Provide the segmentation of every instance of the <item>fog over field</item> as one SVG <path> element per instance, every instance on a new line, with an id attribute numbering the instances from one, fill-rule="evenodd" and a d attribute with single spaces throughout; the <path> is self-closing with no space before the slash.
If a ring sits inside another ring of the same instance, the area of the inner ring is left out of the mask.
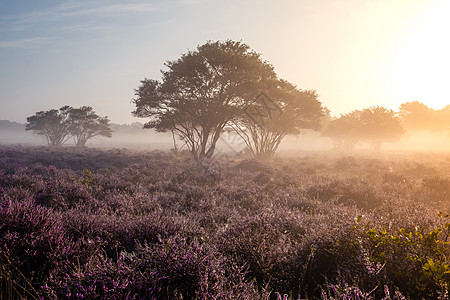
<path id="1" fill-rule="evenodd" d="M 148 129 L 143 129 L 143 124 L 137 122 L 130 125 L 124 124 L 111 124 L 111 128 L 113 132 L 112 138 L 98 137 L 91 140 L 86 145 L 90 147 L 111 148 L 149 149 L 161 149 L 169 150 L 173 145 L 172 137 L 170 134 L 158 133 Z M 21 124 L 16 122 L 12 122 L 5 120 L 0 120 L 0 144 L 6 145 L 10 144 L 35 145 L 46 145 L 45 137 L 34 134 L 30 131 L 25 131 L 25 124 Z M 67 142 L 67 146 L 73 146 L 73 142 L 69 139 Z"/>
<path id="2" fill-rule="evenodd" d="M 112 124 L 111 127 L 113 131 L 112 138 L 98 137 L 88 142 L 87 146 L 99 148 L 125 148 L 137 150 L 150 149 L 168 150 L 173 149 L 173 136 L 169 133 L 158 133 L 152 130 L 144 129 L 142 123 L 137 122 L 132 124 Z M 397 142 L 383 144 L 382 151 L 393 151 L 444 152 L 450 151 L 450 138 L 448 132 L 441 132 L 437 131 L 433 132 L 422 131 L 409 133 L 405 135 Z M 280 145 L 278 152 L 279 155 L 295 155 L 296 151 L 324 152 L 328 151 L 332 152 L 341 150 L 336 150 L 331 139 L 321 136 L 321 132 L 307 130 L 303 133 L 295 136 L 287 136 Z M 45 145 L 45 139 L 29 131 L 25 131 L 25 124 L 4 120 L 0 120 L 0 144 L 7 145 Z M 217 144 L 217 148 L 220 153 L 225 153 L 228 155 L 239 155 L 245 153 L 246 145 L 236 134 L 230 133 L 223 133 Z M 365 152 L 372 151 L 369 144 L 362 142 L 354 150 Z M 177 145 L 183 149 L 183 142 L 177 139 Z M 72 146 L 70 139 L 66 146 Z"/>

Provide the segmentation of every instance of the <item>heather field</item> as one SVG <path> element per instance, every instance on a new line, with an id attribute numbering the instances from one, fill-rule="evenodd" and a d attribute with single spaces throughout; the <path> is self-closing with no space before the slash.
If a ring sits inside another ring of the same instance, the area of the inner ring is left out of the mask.
<path id="1" fill-rule="evenodd" d="M 332 152 L 292 154 L 266 162 L 241 157 L 195 162 L 188 157 L 167 152 L 135 152 L 125 149 L 104 150 L 69 147 L 62 148 L 1 146 L 0 154 L 0 299 L 279 299 L 447 299 L 450 282 L 450 237 L 450 154 L 429 153 L 337 154 Z"/>

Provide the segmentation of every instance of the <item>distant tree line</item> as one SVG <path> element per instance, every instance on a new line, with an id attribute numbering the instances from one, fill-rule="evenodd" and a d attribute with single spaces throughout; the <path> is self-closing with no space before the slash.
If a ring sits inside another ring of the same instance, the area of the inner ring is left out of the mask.
<path id="1" fill-rule="evenodd" d="M 339 118 L 331 119 L 326 127 L 322 130 L 322 135 L 332 139 L 336 148 L 344 150 L 353 150 L 358 143 L 363 142 L 369 143 L 375 150 L 379 150 L 382 143 L 398 141 L 405 132 L 413 132 L 424 131 L 440 133 L 446 132 L 450 134 L 450 105 L 440 110 L 435 110 L 418 101 L 402 103 L 397 112 L 378 106 L 368 108 L 361 111 L 357 110 L 340 116 Z"/>
<path id="2" fill-rule="evenodd" d="M 342 115 L 338 118 L 331 121 L 327 127 L 323 130 L 322 135 L 331 138 L 334 142 L 336 148 L 347 150 L 353 150 L 356 144 L 361 141 L 367 142 L 376 150 L 380 150 L 382 142 L 396 142 L 405 132 L 400 120 L 394 111 L 380 106 L 374 106 L 361 111 L 357 110 L 350 113 Z"/>
<path id="3" fill-rule="evenodd" d="M 399 111 L 399 115 L 401 119 L 403 126 L 409 131 L 417 131 L 450 132 L 450 105 L 438 110 L 433 109 L 418 101 L 411 102 L 407 102 L 400 105 Z"/>
<path id="4" fill-rule="evenodd" d="M 70 106 L 64 106 L 59 109 L 53 109 L 38 112 L 27 118 L 25 130 L 30 130 L 34 133 L 45 137 L 49 146 L 61 146 L 72 137 L 75 145 L 79 147 L 85 146 L 87 141 L 97 136 L 111 137 L 112 133 L 109 121 L 107 117 L 101 117 L 96 114 L 90 106 L 83 106 L 79 108 L 74 108 Z"/>

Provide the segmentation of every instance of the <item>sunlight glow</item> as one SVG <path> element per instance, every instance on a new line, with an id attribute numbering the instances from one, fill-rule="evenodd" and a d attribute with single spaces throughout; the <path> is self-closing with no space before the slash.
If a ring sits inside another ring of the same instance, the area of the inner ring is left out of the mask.
<path id="1" fill-rule="evenodd" d="M 401 98 L 402 102 L 411 101 L 419 101 L 435 109 L 441 109 L 450 103 L 450 91 L 448 88 L 450 76 L 450 41 L 447 34 L 450 27 L 450 18 L 447 17 L 450 10 L 450 1 L 438 1 L 433 3 L 433 7 L 417 27 L 410 35 L 403 47 L 399 49 L 398 56 L 392 67 L 391 76 L 395 97 Z"/>

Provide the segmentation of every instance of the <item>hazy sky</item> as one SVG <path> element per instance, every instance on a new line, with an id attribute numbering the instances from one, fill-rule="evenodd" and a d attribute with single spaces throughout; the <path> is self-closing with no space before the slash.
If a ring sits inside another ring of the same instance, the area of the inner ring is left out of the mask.
<path id="1" fill-rule="evenodd" d="M 144 77 L 158 79 L 166 61 L 176 59 L 182 54 L 209 40 L 242 40 L 273 65 L 278 75 L 304 89 L 316 89 L 322 102 L 336 115 L 379 104 L 396 110 L 402 102 L 418 100 L 434 108 L 441 108 L 450 103 L 450 33 L 450 1 L 442 0 L 252 0 L 175 0 L 157 1 L 132 0 L 128 1 L 102 0 L 77 1 L 53 0 L 0 0 L 0 118 L 24 123 L 27 117 L 38 111 L 69 105 L 75 106 L 90 105 L 101 116 L 107 115 L 113 123 L 128 123 L 145 120 L 132 117 L 131 112 L 134 108 L 130 102 L 139 83 Z"/>

